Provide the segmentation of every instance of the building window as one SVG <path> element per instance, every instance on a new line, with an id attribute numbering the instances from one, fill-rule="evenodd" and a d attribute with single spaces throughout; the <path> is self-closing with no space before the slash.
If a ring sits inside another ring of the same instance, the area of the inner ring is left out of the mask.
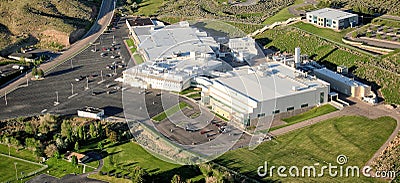
<path id="1" fill-rule="evenodd" d="M 287 110 L 288 111 L 293 111 L 294 109 L 293 105 L 292 107 L 288 107 Z"/>
<path id="2" fill-rule="evenodd" d="M 308 104 L 306 103 L 304 104 L 302 104 L 301 107 L 302 108 L 308 107 Z"/>
<path id="3" fill-rule="evenodd" d="M 334 24 L 336 24 L 336 21 L 331 22 Z"/>
<path id="4" fill-rule="evenodd" d="M 280 110 L 278 108 L 276 111 L 275 109 L 272 113 L 272 114 L 276 114 L 280 113 Z"/>
<path id="5" fill-rule="evenodd" d="M 320 103 L 324 103 L 324 92 L 321 92 L 320 95 Z"/>

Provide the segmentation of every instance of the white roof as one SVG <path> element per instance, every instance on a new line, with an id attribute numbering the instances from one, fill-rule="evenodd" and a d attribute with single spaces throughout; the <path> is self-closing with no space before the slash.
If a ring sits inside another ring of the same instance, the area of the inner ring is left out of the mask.
<path id="1" fill-rule="evenodd" d="M 322 68 L 320 69 L 316 69 L 312 72 L 320 74 L 342 83 L 348 86 L 359 86 L 368 87 L 368 85 L 366 85 L 358 81 L 356 81 L 352 79 L 337 73 L 326 68 Z"/>
<path id="2" fill-rule="evenodd" d="M 214 81 L 219 83 L 230 89 L 242 94 L 256 101 L 264 101 L 276 98 L 282 97 L 312 90 L 316 88 L 325 86 L 330 84 L 318 79 L 314 79 L 309 76 L 307 77 L 303 77 L 295 78 L 295 69 L 277 62 L 273 62 L 268 64 L 268 66 L 261 66 L 257 68 L 246 67 L 242 69 L 234 71 L 235 76 L 231 77 L 224 77 L 216 78 Z M 265 73 L 267 74 L 260 74 Z"/>
<path id="3" fill-rule="evenodd" d="M 144 50 L 144 53 L 148 56 L 149 60 L 159 59 L 164 57 L 168 57 L 174 53 L 180 52 L 184 53 L 192 51 L 198 51 L 204 53 L 214 53 L 210 46 L 217 47 L 218 45 L 212 37 L 207 37 L 207 34 L 204 33 L 195 28 L 189 27 L 185 24 L 180 24 L 167 26 L 163 28 L 152 30 L 148 30 L 151 35 L 145 34 L 138 36 L 140 41 L 139 48 Z M 144 33 L 147 30 L 143 30 Z"/>
<path id="4" fill-rule="evenodd" d="M 339 19 L 343 19 L 355 16 L 359 16 L 358 15 L 354 14 L 339 10 L 330 8 L 325 8 L 317 10 L 310 12 L 306 13 L 309 14 L 323 18 L 339 20 Z"/>

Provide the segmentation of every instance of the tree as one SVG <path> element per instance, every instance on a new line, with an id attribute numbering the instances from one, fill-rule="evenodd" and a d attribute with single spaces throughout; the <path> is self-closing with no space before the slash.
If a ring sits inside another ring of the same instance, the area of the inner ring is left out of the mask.
<path id="1" fill-rule="evenodd" d="M 77 141 L 74 146 L 74 150 L 77 151 L 79 151 L 79 147 L 80 149 L 79 144 Z"/>
<path id="2" fill-rule="evenodd" d="M 32 72 L 32 76 L 35 77 L 38 73 L 38 71 L 36 67 L 33 67 Z"/>
<path id="3" fill-rule="evenodd" d="M 96 136 L 96 129 L 94 124 L 92 122 L 89 127 L 89 131 L 91 138 L 95 138 Z"/>
<path id="4" fill-rule="evenodd" d="M 26 124 L 25 122 L 25 132 L 29 134 L 34 134 L 34 130 L 33 130 L 31 122 L 27 122 Z"/>
<path id="5" fill-rule="evenodd" d="M 171 182 L 172 183 L 182 183 L 181 178 L 179 175 L 176 174 L 172 177 Z"/>
<path id="6" fill-rule="evenodd" d="M 57 151 L 58 153 L 58 150 L 56 146 L 57 145 L 51 144 L 46 147 L 44 153 L 45 151 L 46 156 L 50 158 L 51 156 L 52 158 Z"/>
<path id="7" fill-rule="evenodd" d="M 66 137 L 68 141 L 69 140 L 72 140 L 72 128 L 69 121 L 68 120 L 64 120 L 61 125 L 61 133 L 62 137 Z"/>
<path id="8" fill-rule="evenodd" d="M 38 69 L 37 74 L 39 78 L 45 77 L 44 76 L 44 71 L 42 69 Z"/>
<path id="9" fill-rule="evenodd" d="M 78 138 L 79 140 L 83 140 L 84 139 L 84 135 L 83 126 L 79 126 L 78 129 Z"/>
<path id="10" fill-rule="evenodd" d="M 103 150 L 103 146 L 102 142 L 98 142 L 98 146 L 97 144 L 98 150 L 99 148 L 101 152 Z"/>
<path id="11" fill-rule="evenodd" d="M 353 38 L 357 38 L 358 36 L 359 35 L 357 31 L 353 31 L 355 32 L 352 32 L 352 36 Z"/>
<path id="12" fill-rule="evenodd" d="M 111 131 L 109 134 L 109 140 L 113 143 L 117 142 L 117 133 L 115 131 Z"/>
<path id="13" fill-rule="evenodd" d="M 74 154 L 71 158 L 71 162 L 73 166 L 76 166 L 78 164 L 78 160 L 76 156 Z"/>
<path id="14" fill-rule="evenodd" d="M 54 158 L 59 159 L 60 159 L 61 156 L 59 152 L 60 151 L 56 151 L 53 155 Z"/>
<path id="15" fill-rule="evenodd" d="M 28 149 L 33 150 L 37 149 L 39 148 L 41 144 L 40 141 L 33 138 L 26 138 L 25 141 L 25 145 Z"/>
<path id="16" fill-rule="evenodd" d="M 139 166 L 135 167 L 133 174 L 132 181 L 135 183 L 141 183 L 146 182 L 146 179 L 148 175 L 148 173 L 143 169 Z"/>
<path id="17" fill-rule="evenodd" d="M 60 149 L 65 149 L 66 148 L 66 144 L 62 138 L 59 137 L 55 140 L 57 148 Z"/>
<path id="18" fill-rule="evenodd" d="M 101 138 L 103 135 L 103 127 L 101 123 L 101 122 L 100 120 L 97 124 L 97 133 Z"/>

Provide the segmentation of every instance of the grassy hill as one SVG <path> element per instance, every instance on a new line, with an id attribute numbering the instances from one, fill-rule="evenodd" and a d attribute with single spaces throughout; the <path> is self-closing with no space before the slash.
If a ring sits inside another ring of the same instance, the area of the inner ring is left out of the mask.
<path id="1" fill-rule="evenodd" d="M 0 18 L 0 49 L 2 53 L 12 51 L 13 44 L 26 45 L 37 44 L 38 47 L 57 49 L 61 49 L 70 45 L 74 41 L 84 34 L 84 30 L 90 27 L 92 22 L 95 18 L 101 1 L 97 0 L 88 1 L 78 0 L 58 1 L 60 0 L 25 0 L 11 1 L 7 0 L 5 1 L 0 1 Z"/>

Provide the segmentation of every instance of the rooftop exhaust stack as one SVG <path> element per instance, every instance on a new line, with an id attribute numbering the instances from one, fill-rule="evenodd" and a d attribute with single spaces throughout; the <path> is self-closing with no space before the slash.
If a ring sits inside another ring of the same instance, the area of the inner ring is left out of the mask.
<path id="1" fill-rule="evenodd" d="M 295 61 L 295 67 L 296 69 L 299 65 L 300 67 L 301 62 L 301 58 L 300 47 L 296 47 L 295 50 L 295 59 L 294 57 Z"/>

